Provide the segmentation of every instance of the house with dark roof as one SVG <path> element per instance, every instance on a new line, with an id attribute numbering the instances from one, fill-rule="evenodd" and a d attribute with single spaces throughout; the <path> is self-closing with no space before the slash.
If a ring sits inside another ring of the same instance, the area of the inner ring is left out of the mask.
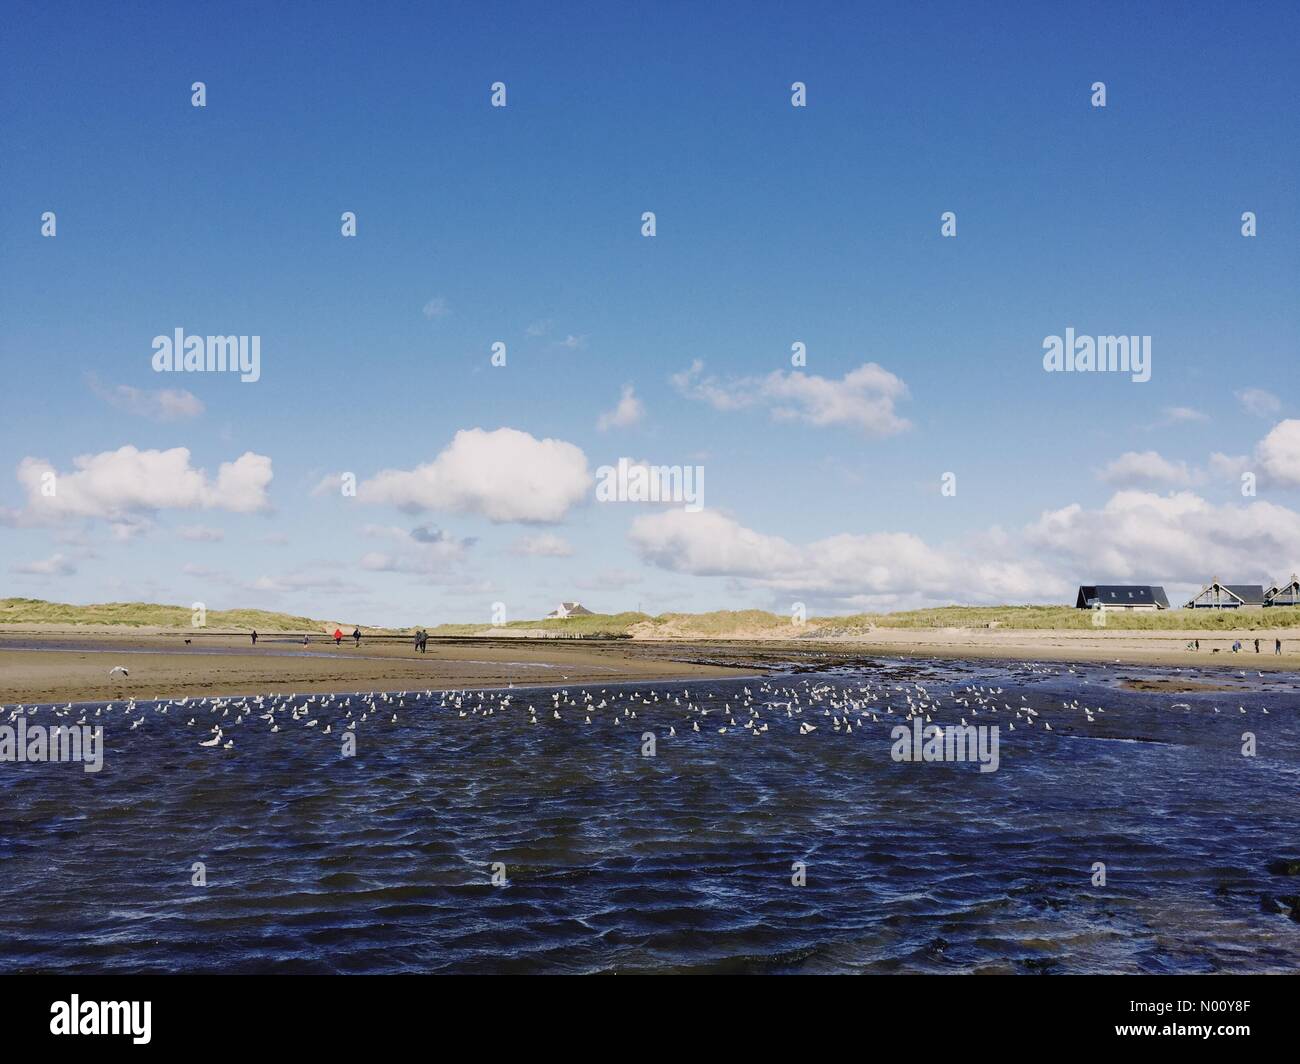
<path id="1" fill-rule="evenodd" d="M 556 610 L 547 615 L 547 619 L 562 619 L 579 616 L 593 616 L 594 612 L 587 609 L 577 602 L 562 602 Z"/>
<path id="2" fill-rule="evenodd" d="M 1262 608 L 1265 603 L 1265 590 L 1262 585 L 1236 584 L 1221 584 L 1216 580 L 1207 585 L 1185 605 L 1188 609 L 1225 609 Z"/>
<path id="3" fill-rule="evenodd" d="M 1285 585 L 1274 585 L 1265 592 L 1265 606 L 1295 607 L 1300 605 L 1300 579 L 1293 573 L 1290 582 Z"/>
<path id="4" fill-rule="evenodd" d="M 1149 611 L 1169 609 L 1170 605 L 1163 587 L 1151 585 L 1080 585 L 1076 600 L 1076 609 L 1139 610 Z"/>

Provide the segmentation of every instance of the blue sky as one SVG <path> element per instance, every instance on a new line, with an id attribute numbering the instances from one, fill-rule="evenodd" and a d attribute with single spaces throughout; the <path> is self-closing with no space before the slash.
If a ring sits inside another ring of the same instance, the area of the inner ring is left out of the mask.
<path id="1" fill-rule="evenodd" d="M 13 4 L 0 50 L 0 353 L 7 381 L 0 432 L 0 535 L 5 593 L 74 601 L 135 599 L 259 606 L 371 623 L 486 619 L 496 600 L 519 618 L 576 597 L 601 610 L 808 606 L 818 613 L 963 601 L 1061 601 L 1075 582 L 1273 580 L 1300 566 L 1300 415 L 1294 393 L 1300 329 L 1300 72 L 1295 5 L 1092 5 L 1069 12 L 1051 5 L 658 5 L 634 12 L 606 4 L 132 6 Z M 697 520 L 669 507 L 579 499 L 539 446 L 547 438 L 573 445 L 592 471 L 621 457 L 705 468 L 705 510 Z M 518 461 L 561 509 L 558 521 L 492 520 L 494 484 L 450 492 L 485 456 L 457 432 L 528 434 Z M 152 338 L 175 330 L 262 337 L 261 380 L 152 372 Z M 1065 331 L 1152 337 L 1152 378 L 1043 372 L 1042 340 Z M 366 492 L 376 472 L 426 467 L 450 448 L 431 493 Z M 274 475 L 241 494 L 216 489 L 219 467 L 251 451 Z M 72 481 L 76 459 L 124 449 L 190 452 L 183 470 L 104 458 Z M 845 376 L 872 362 L 901 384 L 896 394 L 854 391 Z M 22 462 L 70 486 L 58 505 L 33 497 Z M 678 380 L 698 360 L 727 409 Z M 620 426 L 596 427 L 630 384 L 637 404 Z M 363 484 L 357 499 L 319 486 L 346 470 Z M 157 391 L 189 393 L 164 421 Z M 941 212 L 957 213 L 957 238 L 940 236 Z M 358 236 L 340 236 L 342 211 L 357 212 Z M 790 106 L 793 81 L 807 83 L 808 107 Z M 506 83 L 508 106 L 490 107 L 492 82 Z M 492 342 L 507 343 L 507 366 L 489 365 Z M 1092 82 L 1106 82 L 1107 107 L 1090 106 Z M 57 237 L 41 237 L 42 212 L 57 213 Z M 1256 212 L 1258 237 L 1241 236 L 1242 212 Z M 790 366 L 792 342 L 807 344 L 807 367 Z M 191 107 L 192 82 L 206 82 L 207 107 Z M 657 235 L 641 236 L 641 212 L 656 212 Z M 939 493 L 942 473 L 957 473 L 956 496 Z M 1242 496 L 1240 473 L 1257 475 L 1257 495 Z"/>

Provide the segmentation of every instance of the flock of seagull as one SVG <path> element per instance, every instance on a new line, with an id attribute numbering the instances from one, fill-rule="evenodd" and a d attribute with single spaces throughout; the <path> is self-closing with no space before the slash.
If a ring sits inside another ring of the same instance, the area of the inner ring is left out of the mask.
<path id="1" fill-rule="evenodd" d="M 550 691 L 531 689 L 375 692 L 350 694 L 283 694 L 191 697 L 142 703 L 129 699 L 120 705 L 47 707 L 55 718 L 80 725 L 101 724 L 118 715 L 134 731 L 152 715 L 165 716 L 174 711 L 207 737 L 195 740 L 199 747 L 235 750 L 234 731 L 242 727 L 261 727 L 274 734 L 295 728 L 316 729 L 319 735 L 357 731 L 363 724 L 398 724 L 401 711 L 433 709 L 452 719 L 506 717 L 535 727 L 549 722 L 633 726 L 643 713 L 653 713 L 662 737 L 671 738 L 682 732 L 764 736 L 772 724 L 788 722 L 803 736 L 821 729 L 848 736 L 882 723 L 893 726 L 918 719 L 927 725 L 998 723 L 1011 732 L 1028 728 L 1055 731 L 1048 714 L 1061 724 L 1085 728 L 1107 711 L 1101 706 L 1085 706 L 1077 699 L 1031 706 L 1027 694 L 1008 695 L 1003 687 L 982 684 L 948 685 L 941 695 L 920 682 L 894 683 L 830 682 L 807 679 L 784 683 L 774 680 L 745 685 L 729 696 L 716 691 L 693 699 L 689 689 L 600 688 Z M 31 720 L 42 707 L 18 705 L 9 709 L 8 722 L 24 714 Z M 1046 667 L 1029 665 L 1030 672 L 1053 673 Z M 1190 703 L 1176 703 L 1170 708 L 1191 711 Z"/>

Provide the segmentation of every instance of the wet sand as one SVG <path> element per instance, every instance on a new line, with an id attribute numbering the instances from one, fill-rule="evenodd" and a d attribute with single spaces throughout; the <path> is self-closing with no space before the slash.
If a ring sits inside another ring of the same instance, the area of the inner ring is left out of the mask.
<path id="1" fill-rule="evenodd" d="M 29 626 L 0 626 L 0 704 L 92 701 L 285 692 L 409 690 L 565 684 L 597 685 L 633 681 L 709 678 L 765 673 L 777 669 L 820 669 L 836 665 L 860 666 L 874 658 L 1094 662 L 1239 671 L 1300 670 L 1300 629 L 1261 635 L 1261 653 L 1253 653 L 1253 633 L 1218 632 L 964 629 L 880 629 L 852 639 L 583 640 L 464 637 L 430 639 L 428 653 L 416 654 L 407 635 L 366 635 L 358 649 L 348 638 L 338 647 L 315 632 L 305 648 L 300 634 L 268 633 L 253 647 L 246 633 L 134 628 Z M 129 677 L 109 680 L 108 671 L 119 663 L 129 670 Z M 1229 648 L 1236 637 L 1243 641 L 1244 651 L 1233 655 Z M 1284 654 L 1273 654 L 1273 638 L 1284 640 Z M 1187 642 L 1200 637 L 1200 652 L 1186 650 Z"/>
<path id="2" fill-rule="evenodd" d="M 409 638 L 366 637 L 358 649 L 349 638 L 337 647 L 317 634 L 305 648 L 300 636 L 266 635 L 253 647 L 247 634 L 111 631 L 0 632 L 0 704 L 67 702 L 286 692 L 388 691 L 577 683 L 595 685 L 632 680 L 718 678 L 740 674 L 747 670 L 690 663 L 663 648 L 642 654 L 628 654 L 621 641 L 430 640 L 427 653 L 416 653 Z M 127 668 L 129 676 L 110 680 L 108 671 L 118 664 Z"/>

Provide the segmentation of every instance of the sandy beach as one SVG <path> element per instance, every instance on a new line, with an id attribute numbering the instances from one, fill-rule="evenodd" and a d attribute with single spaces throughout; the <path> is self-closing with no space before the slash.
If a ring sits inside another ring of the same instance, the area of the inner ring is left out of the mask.
<path id="1" fill-rule="evenodd" d="M 671 651 L 631 654 L 617 641 L 544 641 L 430 640 L 427 654 L 416 653 L 407 637 L 369 637 L 358 648 L 347 638 L 339 647 L 316 632 L 304 648 L 301 637 L 280 633 L 261 637 L 254 648 L 247 634 L 124 630 L 74 631 L 0 632 L 0 704 L 87 701 L 280 692 L 413 690 L 576 683 L 595 684 L 632 680 L 730 676 L 742 671 L 675 660 Z M 108 671 L 118 664 L 127 667 L 128 677 L 109 680 Z"/>
<path id="2" fill-rule="evenodd" d="M 26 625 L 0 629 L 0 704 L 92 701 L 279 692 L 356 691 L 616 683 L 625 681 L 712 678 L 763 673 L 792 665 L 805 669 L 857 663 L 872 657 L 1110 662 L 1247 671 L 1300 670 L 1300 629 L 1270 632 L 1260 638 L 1260 653 L 1254 653 L 1254 632 L 1113 631 L 970 629 L 878 629 L 863 638 L 842 639 L 576 640 L 473 637 L 430 639 L 428 653 L 416 654 L 407 636 L 367 635 L 359 648 L 348 638 L 339 647 L 315 632 L 304 647 L 301 635 L 279 633 L 264 635 L 254 647 L 246 633 L 133 628 Z M 123 664 L 130 675 L 110 680 L 109 669 Z M 1273 638 L 1282 638 L 1284 654 L 1274 655 Z M 1200 652 L 1186 650 L 1188 642 L 1200 638 Z M 1244 650 L 1234 655 L 1229 648 L 1239 637 Z"/>

